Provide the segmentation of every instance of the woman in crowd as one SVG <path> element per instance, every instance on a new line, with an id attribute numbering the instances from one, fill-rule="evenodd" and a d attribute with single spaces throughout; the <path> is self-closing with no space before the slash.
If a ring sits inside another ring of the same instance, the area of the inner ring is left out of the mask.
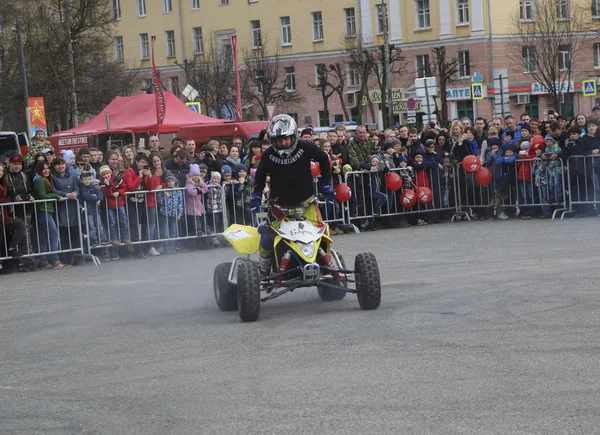
<path id="1" fill-rule="evenodd" d="M 122 177 L 125 170 L 123 166 L 119 164 L 119 160 L 121 155 L 119 151 L 115 149 L 110 149 L 112 150 L 107 151 L 104 162 L 104 164 L 108 165 L 115 175 Z"/>
<path id="2" fill-rule="evenodd" d="M 54 188 L 54 193 L 66 200 L 57 204 L 57 213 L 56 218 L 59 229 L 61 250 L 76 249 L 80 247 L 79 221 L 78 217 L 79 209 L 77 199 L 79 196 L 79 190 L 78 185 L 79 175 L 71 169 L 61 157 L 53 161 L 52 179 Z M 72 265 L 73 253 L 65 253 L 60 255 L 61 261 Z"/>
<path id="3" fill-rule="evenodd" d="M 226 163 L 233 168 L 241 163 L 242 161 L 240 157 L 240 152 L 239 148 L 235 145 L 232 145 L 229 151 L 229 155 L 226 159 Z"/>
<path id="4" fill-rule="evenodd" d="M 148 221 L 146 211 L 146 196 L 143 192 L 137 194 L 127 195 L 126 208 L 128 213 L 129 227 L 132 241 L 137 242 L 147 239 L 148 235 Z M 123 176 L 123 181 L 126 186 L 127 192 L 138 192 L 144 190 L 144 179 L 151 176 L 151 172 L 148 168 L 149 163 L 149 159 L 147 155 L 143 153 L 138 153 L 134 164 L 129 167 Z M 137 258 L 147 258 L 145 246 L 138 244 L 134 244 L 134 250 Z"/>
<path id="5" fill-rule="evenodd" d="M 128 145 L 127 145 L 122 149 L 121 154 L 123 158 L 123 166 L 125 170 L 129 169 L 135 162 L 136 155 L 136 151 L 134 145 L 130 144 Z"/>
<path id="6" fill-rule="evenodd" d="M 5 167 L 0 163 L 0 257 L 6 256 L 17 257 L 24 253 L 18 249 L 19 242 L 24 238 L 26 231 L 26 227 L 24 222 L 14 216 L 14 213 L 10 214 L 10 207 L 6 206 L 2 207 L 2 204 L 9 203 L 6 186 Z M 0 270 L 2 267 L 2 263 L 0 260 Z"/>
<path id="7" fill-rule="evenodd" d="M 59 235 L 54 215 L 55 209 L 55 201 L 44 201 L 46 202 L 36 203 L 36 213 L 39 232 L 39 243 L 41 252 L 54 252 L 47 255 L 40 255 L 39 269 L 65 268 L 69 268 L 71 264 L 65 264 L 59 260 L 58 256 L 55 252 L 59 250 Z M 33 195 L 36 200 L 64 200 L 64 198 L 54 192 L 54 188 L 50 168 L 46 162 L 41 162 L 36 165 L 35 170 L 36 176 L 33 185 Z"/>
<path id="8" fill-rule="evenodd" d="M 165 185 L 164 178 L 167 173 L 162 156 L 158 153 L 152 153 L 150 156 L 150 176 L 144 177 L 143 185 L 145 190 L 152 191 L 163 189 Z M 158 233 L 159 224 L 158 219 L 156 197 L 156 193 L 147 193 L 146 195 L 148 230 L 149 240 L 159 240 L 161 236 Z M 148 252 L 149 256 L 158 256 L 160 254 L 156 248 L 154 243 L 152 243 Z"/>

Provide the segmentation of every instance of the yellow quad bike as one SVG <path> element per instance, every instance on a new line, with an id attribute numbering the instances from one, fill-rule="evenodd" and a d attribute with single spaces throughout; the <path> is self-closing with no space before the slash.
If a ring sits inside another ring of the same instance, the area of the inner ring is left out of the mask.
<path id="1" fill-rule="evenodd" d="M 373 310 L 379 308 L 381 297 L 381 288 L 379 270 L 375 256 L 371 253 L 360 253 L 355 257 L 354 270 L 347 270 L 343 257 L 332 249 L 328 225 L 318 228 L 303 216 L 306 209 L 313 202 L 294 207 L 283 207 L 273 203 L 269 206 L 278 208 L 285 216 L 278 229 L 264 222 L 258 228 L 233 224 L 222 234 L 243 257 L 237 257 L 231 262 L 218 264 L 214 272 L 214 292 L 217 305 L 223 311 L 233 311 L 237 309 L 240 317 L 243 321 L 252 322 L 258 319 L 260 311 L 260 304 L 302 287 L 317 287 L 321 299 L 325 301 L 341 300 L 348 292 L 357 294 L 359 305 L 364 310 Z M 274 251 L 275 263 L 269 276 L 260 276 L 258 259 L 250 257 L 258 251 L 261 231 L 272 231 L 274 238 Z M 350 283 L 355 284 L 355 288 L 349 288 Z"/>

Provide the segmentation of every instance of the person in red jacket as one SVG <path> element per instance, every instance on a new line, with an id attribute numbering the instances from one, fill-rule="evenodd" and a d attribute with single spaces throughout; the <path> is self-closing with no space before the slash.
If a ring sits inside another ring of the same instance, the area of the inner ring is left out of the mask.
<path id="1" fill-rule="evenodd" d="M 126 208 L 129 221 L 130 234 L 133 242 L 139 242 L 148 238 L 148 223 L 146 211 L 146 195 L 144 192 L 144 178 L 150 177 L 152 172 L 148 169 L 149 161 L 149 157 L 143 153 L 139 153 L 136 157 L 134 162 L 123 175 L 123 181 L 126 187 L 126 192 L 140 192 L 133 194 L 127 194 Z M 146 247 L 140 244 L 134 244 L 134 251 L 137 258 L 147 258 Z"/>
<path id="2" fill-rule="evenodd" d="M 126 244 L 132 244 L 129 234 L 129 229 L 125 207 L 125 199 L 126 187 L 121 178 L 115 175 L 108 165 L 103 165 L 99 171 L 101 184 L 101 189 L 105 197 L 105 202 L 108 213 L 110 237 L 114 246 L 118 246 L 123 242 Z M 112 255 L 111 259 L 118 260 L 118 256 Z"/>
<path id="3" fill-rule="evenodd" d="M 534 208 L 528 204 L 534 204 L 534 196 L 533 191 L 534 187 L 532 176 L 534 172 L 532 169 L 536 155 L 534 149 L 532 149 L 528 141 L 523 141 L 520 145 L 520 150 L 517 157 L 516 167 L 517 173 L 517 180 L 519 191 L 519 196 L 518 200 L 521 218 L 525 220 L 531 220 L 534 214 Z"/>
<path id="4" fill-rule="evenodd" d="M 157 153 L 152 153 L 150 156 L 149 176 L 143 177 L 143 183 L 145 191 L 153 191 L 163 189 L 165 185 L 164 178 L 167 172 L 162 157 Z M 148 230 L 149 240 L 159 240 L 160 238 L 158 231 L 159 226 L 156 199 L 156 193 L 148 192 L 146 195 L 146 208 L 148 224 Z M 152 256 L 156 256 L 161 255 L 153 244 L 151 244 L 148 254 Z"/>

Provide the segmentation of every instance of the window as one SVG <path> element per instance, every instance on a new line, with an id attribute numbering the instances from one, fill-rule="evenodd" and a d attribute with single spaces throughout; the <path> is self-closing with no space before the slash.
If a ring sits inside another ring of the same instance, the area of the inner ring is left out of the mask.
<path id="1" fill-rule="evenodd" d="M 387 30 L 387 12 L 386 5 L 384 4 L 376 4 L 377 27 L 377 34 L 382 34 L 386 32 Z"/>
<path id="2" fill-rule="evenodd" d="M 264 71 L 258 69 L 255 73 L 254 81 L 256 94 L 257 93 L 262 94 L 264 90 L 264 85 L 265 75 Z"/>
<path id="3" fill-rule="evenodd" d="M 145 17 L 146 15 L 146 0 L 137 0 L 137 13 L 138 17 Z"/>
<path id="4" fill-rule="evenodd" d="M 539 99 L 538 95 L 531 95 L 530 98 L 530 103 L 524 106 L 524 112 L 528 113 L 533 118 L 540 119 L 539 116 Z"/>
<path id="5" fill-rule="evenodd" d="M 191 2 L 190 6 L 192 10 L 196 10 L 200 9 L 200 0 L 190 0 Z"/>
<path id="6" fill-rule="evenodd" d="M 229 0 L 220 0 L 220 5 L 227 5 L 229 4 Z"/>
<path id="7" fill-rule="evenodd" d="M 325 86 L 327 79 L 327 69 L 325 64 L 321 63 L 315 65 L 315 83 L 319 89 Z"/>
<path id="8" fill-rule="evenodd" d="M 595 18 L 600 18 L 600 0 L 592 0 L 592 17 Z"/>
<path id="9" fill-rule="evenodd" d="M 140 46 L 140 58 L 142 59 L 146 59 L 150 58 L 149 49 L 149 38 L 147 33 L 142 33 L 144 34 L 139 34 Z"/>
<path id="10" fill-rule="evenodd" d="M 557 19 L 560 20 L 566 20 L 570 19 L 570 7 L 569 0 L 556 0 L 557 15 Z"/>
<path id="11" fill-rule="evenodd" d="M 153 93 L 153 80 L 154 79 L 146 78 L 142 80 L 142 90 L 149 94 Z"/>
<path id="12" fill-rule="evenodd" d="M 600 43 L 594 43 L 593 47 L 594 57 L 594 67 L 596 68 L 600 68 Z"/>
<path id="13" fill-rule="evenodd" d="M 571 52 L 570 54 L 571 49 L 569 45 L 562 45 L 558 47 L 558 63 L 560 71 L 567 71 L 571 69 Z"/>
<path id="14" fill-rule="evenodd" d="M 466 78 L 470 77 L 470 68 L 469 55 L 469 51 L 457 51 L 457 62 L 458 76 L 461 78 Z"/>
<path id="15" fill-rule="evenodd" d="M 203 54 L 204 49 L 203 44 L 203 38 L 202 27 L 195 27 L 191 30 L 193 30 L 193 46 L 194 54 Z"/>
<path id="16" fill-rule="evenodd" d="M 175 39 L 175 35 L 173 30 L 170 30 L 165 32 L 166 39 L 167 57 L 175 57 L 176 55 Z"/>
<path id="17" fill-rule="evenodd" d="M 350 87 L 354 87 L 359 86 L 360 83 L 359 78 L 359 72 L 356 63 L 349 63 L 348 66 L 348 70 L 347 74 L 348 80 L 348 86 Z"/>
<path id="18" fill-rule="evenodd" d="M 251 32 L 252 48 L 255 49 L 260 49 L 262 46 L 261 37 L 261 33 L 260 20 L 252 20 L 254 21 L 250 21 L 251 27 Z"/>
<path id="19" fill-rule="evenodd" d="M 295 70 L 293 66 L 291 67 L 286 67 L 284 68 L 285 74 L 285 90 L 289 92 L 293 92 L 297 90 L 296 89 Z"/>
<path id="20" fill-rule="evenodd" d="M 114 38 L 115 61 L 124 61 L 124 51 L 123 38 L 122 36 L 118 36 Z"/>
<path id="21" fill-rule="evenodd" d="M 169 89 L 175 96 L 179 97 L 180 90 L 179 89 L 179 79 L 177 76 L 173 76 L 168 78 L 168 83 Z"/>
<path id="22" fill-rule="evenodd" d="M 423 55 L 417 55 L 416 58 L 416 70 L 417 78 L 422 78 L 427 76 L 428 75 L 429 67 L 429 57 L 428 53 Z"/>
<path id="23" fill-rule="evenodd" d="M 163 13 L 172 13 L 172 0 L 163 0 Z"/>
<path id="24" fill-rule="evenodd" d="M 316 12 L 312 12 L 313 34 L 313 41 L 322 41 L 323 39 L 323 27 L 322 14 L 321 10 Z"/>
<path id="25" fill-rule="evenodd" d="M 248 3 L 258 3 L 258 0 L 248 0 Z"/>
<path id="26" fill-rule="evenodd" d="M 280 17 L 281 35 L 281 42 L 282 46 L 288 46 L 292 44 L 291 25 L 289 16 L 284 16 L 286 17 Z"/>
<path id="27" fill-rule="evenodd" d="M 219 31 L 215 32 L 217 39 L 217 43 L 219 58 L 223 68 L 230 71 L 234 70 L 233 49 L 231 43 L 231 37 L 235 34 L 233 30 L 227 30 L 223 31 Z"/>
<path id="28" fill-rule="evenodd" d="M 474 119 L 473 101 L 468 101 L 464 100 L 462 101 L 458 101 L 456 102 L 457 108 L 457 116 L 460 120 L 461 119 L 466 117 L 470 119 Z"/>
<path id="29" fill-rule="evenodd" d="M 430 11 L 429 0 L 415 0 L 416 11 L 416 15 L 417 29 L 426 29 L 430 28 Z"/>
<path id="30" fill-rule="evenodd" d="M 470 23 L 469 22 L 469 15 L 468 0 L 457 0 L 457 24 L 461 25 Z"/>
<path id="31" fill-rule="evenodd" d="M 344 32 L 345 37 L 356 37 L 356 27 L 355 8 L 344 8 L 345 28 L 345 34 Z"/>
<path id="32" fill-rule="evenodd" d="M 533 73 L 537 72 L 537 54 L 535 46 L 526 46 L 522 48 L 522 53 L 523 73 Z"/>
<path id="33" fill-rule="evenodd" d="M 112 0 L 112 8 L 113 20 L 120 20 L 121 18 L 120 0 Z"/>
<path id="34" fill-rule="evenodd" d="M 532 21 L 535 19 L 534 12 L 534 0 L 520 0 L 520 19 L 523 21 Z"/>
<path id="35" fill-rule="evenodd" d="M 319 127 L 325 127 L 330 126 L 329 116 L 329 112 L 324 110 L 322 111 L 318 111 L 319 121 Z"/>

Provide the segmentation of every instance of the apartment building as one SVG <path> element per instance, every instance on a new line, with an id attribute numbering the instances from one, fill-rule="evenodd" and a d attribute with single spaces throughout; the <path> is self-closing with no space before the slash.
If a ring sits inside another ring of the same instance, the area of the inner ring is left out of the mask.
<path id="1" fill-rule="evenodd" d="M 133 68 L 144 68 L 150 81 L 150 37 L 156 35 L 156 65 L 170 90 L 179 95 L 186 83 L 181 65 L 187 59 L 203 55 L 214 40 L 224 56 L 231 56 L 231 35 L 237 35 L 238 47 L 258 49 L 266 45 L 269 52 L 280 53 L 280 66 L 290 92 L 296 92 L 304 96 L 305 102 L 294 105 L 280 104 L 275 111 L 293 114 L 300 124 L 324 125 L 343 120 L 341 103 L 335 95 L 329 99 L 329 117 L 324 113 L 321 92 L 308 86 L 315 83 L 319 65 L 340 62 L 347 68 L 345 102 L 354 117 L 358 113 L 356 94 L 361 82 L 345 51 L 347 44 L 360 41 L 367 46 L 376 47 L 383 43 L 382 1 L 374 0 L 111 0 L 114 18 L 118 21 L 115 39 L 115 57 Z M 385 0 L 389 22 L 389 42 L 402 51 L 405 66 L 401 72 L 392 74 L 392 88 L 401 89 L 404 97 L 414 95 L 414 79 L 425 74 L 424 67 L 431 59 L 433 47 L 446 46 L 448 56 L 458 59 L 458 71 L 447 91 L 449 118 L 481 116 L 490 118 L 499 107 L 498 76 L 502 74 L 505 107 L 513 113 L 528 112 L 534 117 L 540 117 L 549 106 L 547 89 L 531 77 L 531 61 L 535 48 L 523 46 L 522 59 L 517 59 L 508 52 L 515 20 L 535 21 L 534 0 Z M 588 111 L 600 102 L 594 97 L 583 97 L 581 90 L 582 81 L 600 76 L 600 40 L 591 38 L 580 61 L 575 67 L 566 86 L 562 110 L 568 115 Z M 600 30 L 600 0 L 556 0 L 558 10 L 568 20 L 571 2 L 582 2 L 589 11 L 589 23 Z M 483 101 L 471 100 L 471 84 L 475 73 L 482 77 L 485 93 Z M 253 119 L 263 114 L 246 103 L 246 115 Z M 561 61 L 566 65 L 571 61 L 568 46 Z M 365 109 L 362 121 L 376 122 Z M 398 112 L 395 118 L 405 121 L 406 113 Z M 376 89 L 375 83 L 369 83 L 369 89 Z"/>

